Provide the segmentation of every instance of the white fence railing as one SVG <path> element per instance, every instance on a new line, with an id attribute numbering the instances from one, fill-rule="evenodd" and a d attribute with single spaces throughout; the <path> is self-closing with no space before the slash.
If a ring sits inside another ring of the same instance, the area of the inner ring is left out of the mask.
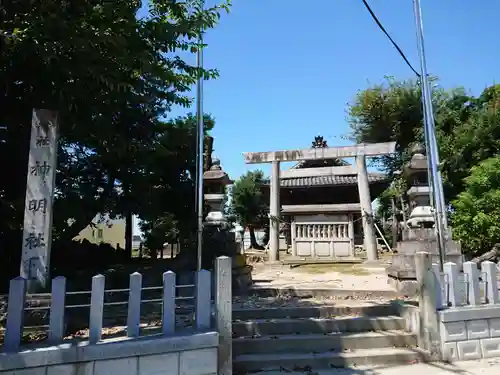
<path id="1" fill-rule="evenodd" d="M 440 271 L 438 263 L 432 265 L 437 280 L 436 287 L 436 308 L 441 309 L 451 307 L 469 306 L 492 305 L 500 303 L 499 298 L 498 269 L 496 264 L 490 261 L 483 261 L 479 270 L 478 264 L 471 262 L 464 262 L 463 267 L 463 274 L 460 273 L 457 264 L 449 262 L 444 264 L 443 272 Z"/>
<path id="2" fill-rule="evenodd" d="M 308 223 L 295 223 L 295 238 L 304 239 L 311 239 L 309 240 L 318 239 L 341 239 L 349 237 L 348 228 L 348 223 L 322 223 L 318 224 Z"/>
<path id="3" fill-rule="evenodd" d="M 214 300 L 215 320 L 216 328 L 222 327 L 226 320 L 231 321 L 230 315 L 231 293 L 231 258 L 221 257 L 216 260 L 214 282 L 210 271 L 202 270 L 196 273 L 195 282 L 190 285 L 176 285 L 176 274 L 170 270 L 163 274 L 163 282 L 161 286 L 143 287 L 142 275 L 136 272 L 129 276 L 129 288 L 123 289 L 105 289 L 105 276 L 97 275 L 92 278 L 91 291 L 68 292 L 66 288 L 66 277 L 57 277 L 52 280 L 51 293 L 35 295 L 26 295 L 26 280 L 20 277 L 11 280 L 7 305 L 7 317 L 5 327 L 4 350 L 10 352 L 18 351 L 21 345 L 24 328 L 24 320 L 25 312 L 29 310 L 47 310 L 49 319 L 48 328 L 48 342 L 52 345 L 57 345 L 64 340 L 67 320 L 65 315 L 68 309 L 89 308 L 88 340 L 90 344 L 95 344 L 102 340 L 104 310 L 106 306 L 122 306 L 126 311 L 126 335 L 130 338 L 140 337 L 141 325 L 141 305 L 147 303 L 154 303 L 161 304 L 161 334 L 168 336 L 176 334 L 176 307 L 187 303 L 194 307 L 194 329 L 203 331 L 212 328 L 212 300 Z M 90 295 L 90 303 L 68 305 L 66 301 L 68 297 L 77 295 Z M 34 307 L 26 306 L 27 297 L 32 300 L 38 298 L 50 299 L 50 303 L 42 307 Z M 128 296 L 125 300 L 108 302 L 105 296 L 109 294 Z M 156 291 L 159 298 L 144 298 L 144 294 Z M 218 311 L 225 313 L 229 304 L 229 316 L 218 316 Z M 189 289 L 196 291 L 190 295 L 181 291 Z M 212 299 L 212 284 L 216 290 Z"/>

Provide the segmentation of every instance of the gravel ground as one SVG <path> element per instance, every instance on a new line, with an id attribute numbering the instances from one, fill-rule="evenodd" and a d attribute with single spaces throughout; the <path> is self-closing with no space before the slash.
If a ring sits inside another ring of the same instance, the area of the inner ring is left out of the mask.
<path id="1" fill-rule="evenodd" d="M 304 288 L 319 288 L 324 289 L 328 288 L 356 290 L 385 291 L 390 291 L 394 290 L 388 283 L 388 279 L 384 267 L 364 267 L 361 265 L 344 265 L 337 264 L 327 265 L 323 264 L 319 265 L 301 266 L 294 268 L 283 266 L 256 264 L 253 269 L 252 276 L 255 287 Z"/>
<path id="2" fill-rule="evenodd" d="M 361 305 L 388 302 L 389 298 L 378 296 L 376 292 L 390 292 L 395 290 L 388 283 L 387 275 L 384 267 L 366 267 L 362 265 L 342 264 L 327 264 L 301 266 L 294 268 L 281 265 L 268 265 L 260 263 L 253 265 L 252 277 L 255 288 L 293 289 L 297 290 L 304 289 L 342 289 L 362 292 L 357 295 L 347 296 L 342 294 L 336 295 L 334 294 L 320 298 L 301 297 L 290 295 L 285 292 L 272 297 L 261 297 L 254 295 L 233 298 L 233 308 L 237 309 L 248 308 L 262 308 L 331 305 L 337 304 L 346 305 Z"/>

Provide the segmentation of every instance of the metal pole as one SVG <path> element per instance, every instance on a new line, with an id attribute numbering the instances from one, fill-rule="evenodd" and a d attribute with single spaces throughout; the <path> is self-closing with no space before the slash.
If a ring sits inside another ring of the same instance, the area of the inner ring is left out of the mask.
<path id="1" fill-rule="evenodd" d="M 447 208 L 445 202 L 442 183 L 442 178 L 439 169 L 440 160 L 439 159 L 439 153 L 436 136 L 434 113 L 432 99 L 432 91 L 428 76 L 426 64 L 424 43 L 423 34 L 423 28 L 420 5 L 420 0 L 417 0 L 418 4 L 418 12 L 416 9 L 416 17 L 420 26 L 417 25 L 417 34 L 420 33 L 420 37 L 417 38 L 418 49 L 421 54 L 422 63 L 426 74 L 425 79 L 423 79 L 421 83 L 422 91 L 422 101 L 424 112 L 424 117 L 426 133 L 425 133 L 428 138 L 426 147 L 429 146 L 429 148 L 434 150 L 430 151 L 428 157 L 432 158 L 432 162 L 430 165 L 432 170 L 430 176 L 438 176 L 437 180 L 431 179 L 433 186 L 435 193 L 439 195 L 438 206 L 436 212 L 446 215 Z M 443 222 L 444 228 L 447 229 L 447 223 L 446 216 L 444 216 L 445 220 Z"/>
<path id="2" fill-rule="evenodd" d="M 196 123 L 195 130 L 196 134 L 195 149 L 195 187 L 194 202 L 195 200 L 194 208 L 196 219 L 198 216 L 198 203 L 199 171 L 199 142 L 200 137 L 199 130 L 199 119 L 198 106 L 199 88 L 197 83 L 196 116 Z M 199 57 L 197 52 L 196 61 L 198 67 L 198 59 Z"/>
<path id="3" fill-rule="evenodd" d="M 427 162 L 428 178 L 428 182 L 430 189 L 430 203 L 433 208 L 435 207 L 434 196 L 434 190 L 435 192 L 434 183 L 432 177 L 434 173 L 434 165 L 431 161 L 430 148 L 430 143 L 429 130 L 428 119 L 426 111 L 426 104 L 423 86 L 422 80 L 420 81 L 421 95 L 422 109 L 424 125 L 424 137 L 425 147 L 428 163 Z M 437 223 L 436 210 L 434 210 L 435 223 Z M 417 42 L 418 46 L 420 46 L 420 42 Z"/>
<path id="4" fill-rule="evenodd" d="M 196 180 L 197 198 L 196 202 L 197 226 L 197 271 L 201 270 L 202 266 L 203 227 L 204 196 L 203 191 L 203 174 L 204 142 L 203 95 L 203 75 L 200 70 L 203 69 L 203 35 L 200 33 L 197 52 L 197 66 L 198 70 L 196 106 L 197 116 L 197 173 Z"/>
<path id="5" fill-rule="evenodd" d="M 417 43 L 419 52 L 421 71 L 421 82 L 422 96 L 424 115 L 424 125 L 426 132 L 426 146 L 430 173 L 431 195 L 434 206 L 436 221 L 435 223 L 441 270 L 443 267 L 445 257 L 447 241 L 447 229 L 446 206 L 444 199 L 442 180 L 439 168 L 439 156 L 436 138 L 435 122 L 433 110 L 431 90 L 427 70 L 425 54 L 423 30 L 422 18 L 420 0 L 414 0 L 414 8 L 417 36 Z"/>

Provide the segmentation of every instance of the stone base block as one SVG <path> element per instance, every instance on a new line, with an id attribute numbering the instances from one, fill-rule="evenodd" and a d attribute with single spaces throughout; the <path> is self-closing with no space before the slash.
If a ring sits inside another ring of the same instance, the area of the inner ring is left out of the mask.
<path id="1" fill-rule="evenodd" d="M 448 342 L 443 344 L 442 351 L 443 359 L 444 361 L 453 362 L 458 361 L 459 359 L 458 351 L 456 342 Z"/>
<path id="2" fill-rule="evenodd" d="M 408 279 L 400 279 L 389 277 L 388 282 L 399 294 L 410 297 L 414 297 L 418 295 L 418 284 L 416 280 Z"/>
<path id="3" fill-rule="evenodd" d="M 500 357 L 500 338 L 496 337 L 494 338 L 490 338 L 481 340 L 481 349 L 483 358 L 485 358 Z"/>
<path id="4" fill-rule="evenodd" d="M 408 241 L 415 240 L 419 241 L 426 240 L 436 241 L 436 232 L 434 228 L 408 228 L 402 231 L 402 237 L 403 241 Z M 447 237 L 452 238 L 452 234 L 450 230 Z"/>
<path id="5" fill-rule="evenodd" d="M 414 254 L 409 254 L 397 253 L 392 256 L 392 262 L 390 266 L 387 271 L 389 276 L 400 279 L 412 279 L 416 278 L 415 269 L 415 265 Z M 459 253 L 448 253 L 445 257 L 445 262 L 452 262 L 456 263 L 461 271 L 462 268 L 462 255 Z M 438 254 L 432 254 L 432 263 L 439 263 L 440 259 Z"/>
<path id="6" fill-rule="evenodd" d="M 396 249 L 398 253 L 407 254 L 412 254 L 423 251 L 428 252 L 434 254 L 438 254 L 438 246 L 436 240 L 423 240 L 414 239 L 410 240 L 405 240 L 398 243 Z M 461 254 L 461 250 L 458 244 L 454 241 L 448 241 L 446 248 L 446 254 Z"/>
<path id="7" fill-rule="evenodd" d="M 480 342 L 480 340 L 469 340 L 467 341 L 461 341 L 457 342 L 457 346 L 458 356 L 460 360 L 474 360 L 481 359 L 482 357 Z"/>

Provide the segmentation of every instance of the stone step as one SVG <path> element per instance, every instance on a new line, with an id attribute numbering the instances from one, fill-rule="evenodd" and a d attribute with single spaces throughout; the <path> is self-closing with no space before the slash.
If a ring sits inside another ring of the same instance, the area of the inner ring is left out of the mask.
<path id="1" fill-rule="evenodd" d="M 394 290 L 352 290 L 341 288 L 334 288 L 330 287 L 326 288 L 308 287 L 304 287 L 298 288 L 286 286 L 254 286 L 250 291 L 252 295 L 263 298 L 269 298 L 286 297 L 299 298 L 303 299 L 308 298 L 346 300 L 358 300 L 371 301 L 382 300 L 386 301 L 395 300 L 401 297 L 400 293 Z"/>
<path id="2" fill-rule="evenodd" d="M 381 332 L 345 333 L 294 335 L 285 335 L 267 336 L 246 338 L 246 337 L 233 339 L 233 355 L 280 353 L 309 353 L 332 352 L 346 350 L 369 349 L 399 347 L 412 347 L 417 345 L 416 337 L 410 333 L 402 331 L 385 331 Z"/>
<path id="3" fill-rule="evenodd" d="M 296 318 L 325 318 L 330 317 L 351 315 L 374 316 L 378 316 L 397 315 L 399 307 L 395 304 L 372 304 L 366 303 L 364 304 L 342 305 L 303 306 L 297 307 L 273 307 L 264 309 L 262 308 L 247 308 L 233 309 L 233 320 L 267 319 Z"/>
<path id="4" fill-rule="evenodd" d="M 283 372 L 300 371 L 306 373 L 317 369 L 340 368 L 355 366 L 370 366 L 379 365 L 390 366 L 428 361 L 427 355 L 422 351 L 416 348 L 376 348 L 374 349 L 363 349 L 351 351 L 337 352 L 309 353 L 292 353 L 286 354 L 282 353 L 241 355 L 234 357 L 233 364 L 234 373 L 256 372 L 266 370 L 279 370 Z"/>
<path id="5" fill-rule="evenodd" d="M 359 332 L 374 331 L 405 330 L 405 319 L 398 316 L 374 317 L 360 317 L 340 316 L 335 318 L 277 319 L 262 319 L 238 322 L 232 322 L 233 337 L 243 337 L 275 335 L 300 334 L 320 334 L 340 332 L 350 332 L 354 333 Z"/>

